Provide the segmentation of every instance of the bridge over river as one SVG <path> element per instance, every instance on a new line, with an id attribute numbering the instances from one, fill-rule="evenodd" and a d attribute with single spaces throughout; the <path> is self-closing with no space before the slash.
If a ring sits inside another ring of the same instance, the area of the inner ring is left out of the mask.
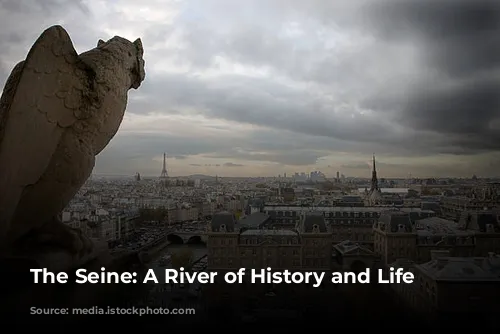
<path id="1" fill-rule="evenodd" d="M 203 229 L 198 231 L 188 231 L 190 232 L 182 231 L 171 231 L 167 233 L 167 241 L 173 244 L 206 244 L 207 240 L 207 234 Z"/>

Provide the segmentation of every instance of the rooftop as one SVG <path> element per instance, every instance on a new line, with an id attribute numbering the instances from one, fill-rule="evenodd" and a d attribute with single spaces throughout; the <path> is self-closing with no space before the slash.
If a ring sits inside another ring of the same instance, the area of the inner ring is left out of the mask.
<path id="1" fill-rule="evenodd" d="M 386 229 L 384 231 L 392 232 L 407 233 L 411 233 L 413 230 L 412 221 L 409 213 L 402 211 L 387 211 L 382 213 L 379 219 L 379 226 Z"/>
<path id="2" fill-rule="evenodd" d="M 263 210 L 274 211 L 296 211 L 301 212 L 305 211 L 326 212 L 376 212 L 378 213 L 386 211 L 399 211 L 408 213 L 412 212 L 419 213 L 425 213 L 432 214 L 435 212 L 431 210 L 423 210 L 420 208 L 395 208 L 391 206 L 383 207 L 384 206 L 370 207 L 351 207 L 311 206 L 288 206 L 266 205 Z"/>
<path id="3" fill-rule="evenodd" d="M 265 230 L 251 229 L 245 231 L 241 233 L 241 236 L 296 236 L 299 234 L 295 231 L 289 230 Z"/>
<path id="4" fill-rule="evenodd" d="M 240 224 L 244 227 L 253 228 L 257 228 L 264 224 L 266 221 L 270 219 L 270 216 L 265 213 L 260 212 L 256 212 L 256 213 L 251 214 L 240 220 L 239 223 Z"/>
<path id="5" fill-rule="evenodd" d="M 334 248 L 338 250 L 340 253 L 345 254 L 358 250 L 361 253 L 365 253 L 370 254 L 374 253 L 372 251 L 366 248 L 359 245 L 359 243 L 356 243 L 349 240 L 346 240 L 334 245 Z"/>
<path id="6" fill-rule="evenodd" d="M 491 267 L 485 266 L 485 258 L 453 257 L 441 257 L 421 265 L 417 265 L 422 271 L 426 273 L 434 279 L 440 281 L 472 281 L 483 282 L 488 281 L 500 283 L 500 277 L 494 273 Z"/>
<path id="7" fill-rule="evenodd" d="M 429 217 L 431 218 L 420 219 L 415 222 L 415 226 L 417 234 L 421 236 L 444 235 L 461 235 L 465 236 L 470 235 L 474 231 L 468 230 L 460 229 L 459 225 L 452 221 L 436 217 Z"/>

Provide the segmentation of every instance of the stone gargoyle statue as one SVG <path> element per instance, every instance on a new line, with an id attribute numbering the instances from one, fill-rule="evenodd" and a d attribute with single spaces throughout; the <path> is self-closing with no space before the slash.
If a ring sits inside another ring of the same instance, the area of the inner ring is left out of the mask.
<path id="1" fill-rule="evenodd" d="M 0 101 L 0 258 L 50 259 L 67 263 L 53 264 L 52 267 L 73 266 L 93 253 L 94 243 L 79 231 L 61 222 L 59 215 L 89 177 L 95 164 L 95 158 L 107 145 L 117 132 L 122 121 L 127 104 L 127 95 L 130 88 L 138 89 L 145 77 L 142 43 L 140 39 L 132 42 L 120 37 L 114 37 L 106 42 L 99 40 L 96 48 L 78 55 L 67 32 L 60 26 L 53 26 L 44 31 L 32 47 L 25 60 L 15 66 L 6 83 Z"/>

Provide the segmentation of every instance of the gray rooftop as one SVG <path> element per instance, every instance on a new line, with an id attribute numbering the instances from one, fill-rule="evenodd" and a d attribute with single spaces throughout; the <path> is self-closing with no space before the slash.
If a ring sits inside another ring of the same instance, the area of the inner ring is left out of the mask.
<path id="1" fill-rule="evenodd" d="M 441 257 L 421 265 L 417 265 L 420 269 L 434 279 L 440 281 L 460 281 L 483 282 L 488 281 L 500 283 L 500 278 L 491 271 L 488 267 L 484 266 L 484 258 Z"/>
<path id="2" fill-rule="evenodd" d="M 338 250 L 341 254 L 346 254 L 352 252 L 356 250 L 360 251 L 362 253 L 372 254 L 374 253 L 370 250 L 366 248 L 359 245 L 359 243 L 356 243 L 349 240 L 346 240 L 334 245 L 334 248 Z"/>
<path id="3" fill-rule="evenodd" d="M 245 231 L 240 234 L 242 236 L 297 236 L 298 234 L 297 232 L 290 230 L 270 230 L 254 229 L 250 229 Z"/>
<path id="4" fill-rule="evenodd" d="M 282 206 L 266 205 L 264 208 L 265 211 L 289 211 L 306 212 L 308 211 L 315 212 L 374 212 L 379 213 L 390 210 L 395 210 L 408 213 L 412 212 L 424 214 L 431 214 L 435 213 L 431 210 L 423 210 L 420 208 L 403 208 L 395 209 L 392 207 L 385 207 L 381 206 L 373 207 L 344 207 L 338 206 L 334 207 L 328 206 L 317 206 L 313 207 L 299 206 Z"/>
<path id="5" fill-rule="evenodd" d="M 324 233 L 328 231 L 323 213 L 319 212 L 307 212 L 302 218 L 299 222 L 297 228 L 301 233 Z"/>
<path id="6" fill-rule="evenodd" d="M 260 198 L 253 198 L 248 201 L 249 206 L 257 208 L 257 207 L 261 207 L 264 206 L 264 201 Z"/>
<path id="7" fill-rule="evenodd" d="M 361 196 L 357 196 L 345 195 L 347 196 L 342 196 L 341 200 L 345 202 L 363 202 L 363 200 Z"/>
<path id="8" fill-rule="evenodd" d="M 411 218 L 409 214 L 405 212 L 395 211 L 387 211 L 382 213 L 379 219 L 379 224 L 384 225 L 385 231 L 390 232 L 394 232 L 411 233 L 413 229 L 412 226 L 412 222 Z"/>
<path id="9" fill-rule="evenodd" d="M 486 232 L 488 229 L 488 224 L 492 228 L 494 232 L 500 232 L 500 225 L 499 221 L 500 217 L 500 212 L 492 211 L 481 211 L 477 212 L 473 212 L 465 214 L 461 218 L 460 223 L 463 227 L 467 229 L 471 229 L 482 232 Z"/>
<path id="10" fill-rule="evenodd" d="M 211 226 L 211 230 L 215 232 L 217 232 L 222 231 L 224 227 L 226 232 L 234 232 L 236 228 L 236 219 L 234 215 L 228 212 L 219 212 L 221 213 L 217 213 L 212 217 Z"/>
<path id="11" fill-rule="evenodd" d="M 247 216 L 239 221 L 242 227 L 251 228 L 258 228 L 260 227 L 270 219 L 270 217 L 268 214 L 261 212 L 257 212 Z"/>
<path id="12" fill-rule="evenodd" d="M 459 225 L 453 221 L 440 218 L 436 217 L 429 217 L 431 218 L 420 219 L 415 222 L 415 226 L 417 234 L 421 236 L 435 236 L 439 235 L 446 236 L 466 236 L 471 235 L 474 231 L 461 229 Z"/>

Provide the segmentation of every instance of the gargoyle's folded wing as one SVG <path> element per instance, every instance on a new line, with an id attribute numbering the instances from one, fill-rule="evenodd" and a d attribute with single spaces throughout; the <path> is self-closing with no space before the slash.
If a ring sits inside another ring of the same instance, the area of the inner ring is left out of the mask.
<path id="1" fill-rule="evenodd" d="M 67 32 L 61 26 L 54 26 L 45 30 L 33 46 L 13 83 L 17 87 L 6 87 L 4 94 L 10 91 L 7 97 L 2 99 L 2 119 L 0 133 L 0 225 L 10 218 L 25 187 L 37 182 L 46 170 L 59 143 L 64 129 L 73 125 L 85 107 L 82 102 L 87 86 L 85 67 L 80 61 Z"/>

